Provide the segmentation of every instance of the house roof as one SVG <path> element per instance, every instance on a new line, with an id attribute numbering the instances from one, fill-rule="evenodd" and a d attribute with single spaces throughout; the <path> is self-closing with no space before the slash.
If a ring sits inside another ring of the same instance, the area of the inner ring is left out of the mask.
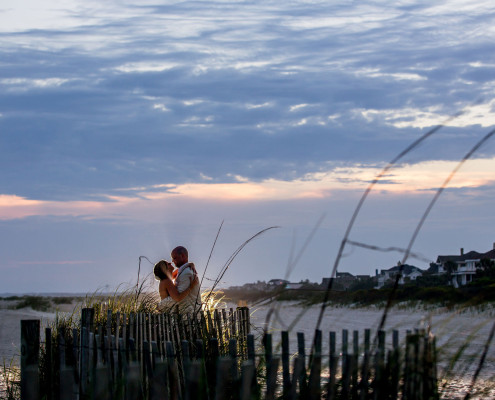
<path id="1" fill-rule="evenodd" d="M 487 258 L 491 260 L 494 260 L 495 258 L 495 249 L 493 249 L 489 251 L 485 253 L 484 253 L 482 258 Z"/>
<path id="2" fill-rule="evenodd" d="M 437 257 L 437 263 L 444 263 L 448 261 L 459 262 L 470 260 L 476 260 L 486 258 L 491 259 L 495 259 L 495 248 L 485 253 L 480 253 L 475 251 L 471 251 L 462 255 L 441 255 Z"/>
<path id="3" fill-rule="evenodd" d="M 399 272 L 402 267 L 402 274 L 405 275 L 409 275 L 414 272 L 425 272 L 419 268 L 418 267 L 406 264 L 404 264 L 400 266 L 395 266 L 387 270 L 389 272 Z"/>
<path id="4" fill-rule="evenodd" d="M 336 275 L 337 278 L 349 277 L 353 277 L 355 276 L 348 272 L 337 272 Z"/>
<path id="5" fill-rule="evenodd" d="M 284 284 L 289 283 L 289 281 L 282 279 L 271 279 L 271 280 L 267 282 L 270 284 Z"/>

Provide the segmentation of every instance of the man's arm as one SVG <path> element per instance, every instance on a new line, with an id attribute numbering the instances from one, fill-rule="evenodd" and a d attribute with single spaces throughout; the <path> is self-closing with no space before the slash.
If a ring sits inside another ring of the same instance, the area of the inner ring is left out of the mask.
<path id="1" fill-rule="evenodd" d="M 178 275 L 175 283 L 178 291 L 180 293 L 186 290 L 191 286 L 191 282 L 192 282 L 194 278 L 194 274 L 193 270 L 189 267 L 181 271 L 180 275 Z"/>
<path id="2" fill-rule="evenodd" d="M 167 290 L 171 298 L 177 302 L 181 301 L 188 296 L 191 291 L 192 287 L 186 288 L 183 292 L 179 292 L 174 284 L 170 280 L 166 280 Z"/>

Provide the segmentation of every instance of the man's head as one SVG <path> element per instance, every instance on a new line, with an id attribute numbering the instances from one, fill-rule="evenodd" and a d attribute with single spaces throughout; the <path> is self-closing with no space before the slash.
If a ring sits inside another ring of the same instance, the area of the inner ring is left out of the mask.
<path id="1" fill-rule="evenodd" d="M 182 246 L 177 246 L 179 247 L 174 248 L 171 253 L 172 262 L 174 263 L 177 268 L 181 268 L 180 267 L 188 262 L 188 252 L 186 248 Z"/>

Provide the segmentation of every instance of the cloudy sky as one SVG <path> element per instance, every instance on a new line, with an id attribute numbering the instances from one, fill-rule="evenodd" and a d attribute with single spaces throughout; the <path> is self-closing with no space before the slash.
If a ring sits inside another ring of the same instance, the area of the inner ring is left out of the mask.
<path id="1" fill-rule="evenodd" d="M 140 255 L 156 262 L 180 244 L 187 246 L 199 272 L 203 272 L 220 224 L 224 222 L 205 277 L 214 280 L 232 253 L 248 238 L 268 226 L 279 226 L 248 244 L 231 265 L 222 282 L 227 286 L 275 278 L 318 281 L 329 275 L 347 225 L 363 191 L 384 166 L 411 143 L 440 123 L 445 125 L 392 168 L 370 194 L 350 234 L 350 240 L 380 247 L 406 247 L 423 212 L 439 187 L 464 155 L 495 126 L 495 7 L 491 1 L 361 1 L 161 1 L 2 0 L 0 12 L 0 293 L 90 291 L 136 281 Z M 440 254 L 457 254 L 459 249 L 489 251 L 495 241 L 493 200 L 495 193 L 495 143 L 488 140 L 457 173 L 427 219 L 412 249 L 421 256 L 408 261 L 423 269 Z M 401 253 L 372 251 L 348 244 L 338 269 L 356 274 L 374 274 L 376 268 L 389 268 L 402 258 Z M 151 264 L 143 259 L 142 272 L 151 272 Z"/>

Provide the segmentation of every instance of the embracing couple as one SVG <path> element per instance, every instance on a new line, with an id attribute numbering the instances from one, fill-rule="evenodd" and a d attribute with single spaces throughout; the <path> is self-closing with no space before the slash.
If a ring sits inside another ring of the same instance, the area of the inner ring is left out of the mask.
<path id="1" fill-rule="evenodd" d="M 176 268 L 175 271 L 173 265 L 166 260 L 162 260 L 157 263 L 154 268 L 154 274 L 156 279 L 160 281 L 159 286 L 160 302 L 157 308 L 161 311 L 174 311 L 175 307 L 182 313 L 189 313 L 200 310 L 201 300 L 199 290 L 199 282 L 194 264 L 188 262 L 188 252 L 186 248 L 182 246 L 177 246 L 171 253 L 172 261 Z"/>

